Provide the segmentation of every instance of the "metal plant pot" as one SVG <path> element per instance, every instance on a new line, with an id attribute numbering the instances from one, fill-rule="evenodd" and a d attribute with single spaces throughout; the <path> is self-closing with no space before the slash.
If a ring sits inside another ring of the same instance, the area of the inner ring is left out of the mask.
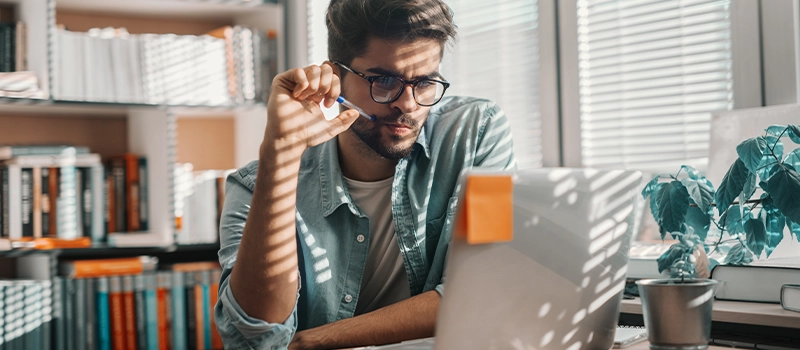
<path id="1" fill-rule="evenodd" d="M 704 279 L 659 279 L 657 280 L 643 280 L 637 281 L 642 303 L 644 322 L 647 329 L 651 349 L 668 349 L 672 350 L 707 349 L 710 339 L 713 299 L 715 288 L 717 281 Z"/>

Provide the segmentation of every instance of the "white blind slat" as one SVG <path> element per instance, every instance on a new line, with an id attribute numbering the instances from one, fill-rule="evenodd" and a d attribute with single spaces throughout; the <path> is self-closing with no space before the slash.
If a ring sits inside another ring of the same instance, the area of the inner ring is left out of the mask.
<path id="1" fill-rule="evenodd" d="M 675 164 L 686 163 L 702 167 L 707 161 L 710 112 L 732 108 L 733 101 L 731 71 L 730 0 L 672 0 L 596 1 L 578 0 L 579 70 L 581 125 L 581 150 L 584 166 L 639 168 L 672 171 Z"/>

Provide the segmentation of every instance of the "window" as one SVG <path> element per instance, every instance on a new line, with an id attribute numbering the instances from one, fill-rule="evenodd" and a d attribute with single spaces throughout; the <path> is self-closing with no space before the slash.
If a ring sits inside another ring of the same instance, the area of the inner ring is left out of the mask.
<path id="1" fill-rule="evenodd" d="M 520 168 L 540 167 L 543 163 L 542 140 L 542 124 L 540 112 L 539 51 L 539 22 L 538 1 L 524 0 L 450 0 L 446 3 L 454 10 L 454 20 L 458 28 L 458 39 L 455 46 L 445 52 L 441 72 L 452 83 L 447 95 L 462 95 L 486 98 L 495 102 L 505 111 L 512 129 L 516 157 Z"/>
<path id="2" fill-rule="evenodd" d="M 577 5 L 578 67 L 580 107 L 580 143 L 582 165 L 590 167 L 621 167 L 673 171 L 682 164 L 690 164 L 704 170 L 708 162 L 710 111 L 733 109 L 733 95 L 730 0 L 690 0 L 668 1 L 638 0 L 619 1 L 597 0 L 578 0 Z"/>

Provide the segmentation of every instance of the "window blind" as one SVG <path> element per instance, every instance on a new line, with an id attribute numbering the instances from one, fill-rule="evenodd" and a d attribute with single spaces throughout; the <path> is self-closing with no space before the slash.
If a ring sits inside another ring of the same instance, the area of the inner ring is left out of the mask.
<path id="1" fill-rule="evenodd" d="M 710 122 L 710 111 L 733 109 L 731 46 L 730 0 L 625 0 L 578 0 L 578 41 L 582 162 L 584 166 L 636 168 L 659 171 L 672 171 L 681 164 L 691 164 L 703 170 L 707 165 Z"/>
<path id="2" fill-rule="evenodd" d="M 458 27 L 458 39 L 455 45 L 448 49 L 445 53 L 441 69 L 442 74 L 452 84 L 446 95 L 462 95 L 486 98 L 496 102 L 503 110 L 508 118 L 512 130 L 516 158 L 520 168 L 542 167 L 542 150 L 539 89 L 539 55 L 538 0 L 447 0 L 447 4 L 453 9 L 455 22 Z"/>

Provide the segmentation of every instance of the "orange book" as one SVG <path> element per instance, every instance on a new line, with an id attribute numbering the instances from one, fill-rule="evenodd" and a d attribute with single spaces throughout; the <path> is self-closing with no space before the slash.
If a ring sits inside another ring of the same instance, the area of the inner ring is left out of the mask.
<path id="1" fill-rule="evenodd" d="M 106 259 L 65 261 L 60 264 L 60 274 L 73 278 L 88 278 L 106 276 L 122 275 L 139 274 L 145 271 L 152 271 L 156 269 L 158 258 L 147 256 L 138 256 L 140 257 Z"/>
<path id="2" fill-rule="evenodd" d="M 217 329 L 215 321 L 215 313 L 214 315 L 215 306 L 218 300 L 219 283 L 221 275 L 221 270 L 218 269 L 211 272 L 211 281 L 209 290 L 210 298 L 210 306 L 211 314 L 210 318 L 211 332 L 211 349 L 216 350 L 220 350 L 224 349 L 220 334 Z"/>
<path id="3" fill-rule="evenodd" d="M 113 350 L 126 350 L 124 322 L 124 315 L 123 300 L 121 282 L 121 278 L 117 276 L 109 278 L 109 305 L 111 337 L 112 346 Z"/>
<path id="4" fill-rule="evenodd" d="M 125 343 L 125 348 L 128 350 L 137 350 L 137 338 L 135 301 L 134 297 L 133 276 L 127 275 L 122 277 L 122 286 L 123 316 Z"/>
<path id="5" fill-rule="evenodd" d="M 215 261 L 206 261 L 200 262 L 179 263 L 167 265 L 163 265 L 163 269 L 179 272 L 194 272 L 210 270 L 220 269 L 220 264 Z"/>
<path id="6" fill-rule="evenodd" d="M 57 207 L 57 200 L 59 192 L 59 168 L 55 167 L 49 168 L 48 177 L 49 186 L 48 193 L 49 214 L 48 231 L 48 236 L 53 237 L 57 237 L 57 221 L 58 216 Z"/>
<path id="7" fill-rule="evenodd" d="M 171 276 L 167 273 L 159 273 L 157 277 L 157 288 L 156 292 L 157 300 L 157 320 L 158 328 L 159 350 L 169 350 L 169 342 L 170 340 L 169 335 L 168 314 L 167 295 L 169 292 L 168 288 L 171 284 Z"/>

